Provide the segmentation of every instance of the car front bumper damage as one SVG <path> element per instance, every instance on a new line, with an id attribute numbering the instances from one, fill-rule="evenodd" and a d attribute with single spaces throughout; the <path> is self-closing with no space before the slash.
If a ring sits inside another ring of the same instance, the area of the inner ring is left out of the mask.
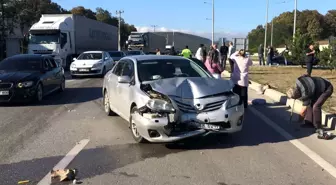
<path id="1" fill-rule="evenodd" d="M 132 116 L 137 125 L 137 128 L 140 135 L 150 142 L 159 143 L 175 142 L 181 140 L 192 137 L 210 134 L 213 133 L 234 133 L 242 130 L 243 125 L 244 113 L 244 109 L 243 105 L 238 105 L 227 110 L 223 107 L 214 111 L 203 112 L 197 113 L 190 113 L 179 111 L 175 113 L 162 113 L 164 114 L 156 113 L 152 113 L 145 108 L 141 108 L 136 111 Z"/>

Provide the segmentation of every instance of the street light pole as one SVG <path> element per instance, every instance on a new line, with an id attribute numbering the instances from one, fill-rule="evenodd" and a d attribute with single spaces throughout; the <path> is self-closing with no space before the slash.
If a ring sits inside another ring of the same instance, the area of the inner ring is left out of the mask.
<path id="1" fill-rule="evenodd" d="M 155 32 L 155 27 L 156 29 L 157 25 L 151 25 L 152 28 L 153 26 L 153 32 Z"/>
<path id="2" fill-rule="evenodd" d="M 273 36 L 274 24 L 274 20 L 273 19 L 275 18 L 273 18 L 271 24 L 272 24 L 271 31 L 271 46 L 273 46 Z"/>
<path id="3" fill-rule="evenodd" d="M 294 14 L 294 18 L 293 33 L 293 40 L 295 37 L 296 31 L 296 27 L 297 13 L 297 0 L 295 0 L 295 5 Z"/>
<path id="4" fill-rule="evenodd" d="M 215 17 L 215 13 L 214 10 L 215 12 L 214 5 L 214 0 L 212 0 L 212 45 L 214 45 L 214 29 Z"/>
<path id="5" fill-rule="evenodd" d="M 267 1 L 266 8 L 266 18 L 265 27 L 265 31 L 264 46 L 264 58 L 266 56 L 267 50 L 266 52 L 267 38 L 267 31 L 268 17 L 268 12 L 269 4 L 269 0 L 265 0 Z"/>
<path id="6" fill-rule="evenodd" d="M 125 12 L 122 10 L 117 10 L 116 13 L 118 16 L 118 51 L 122 50 L 121 49 L 121 14 Z"/>

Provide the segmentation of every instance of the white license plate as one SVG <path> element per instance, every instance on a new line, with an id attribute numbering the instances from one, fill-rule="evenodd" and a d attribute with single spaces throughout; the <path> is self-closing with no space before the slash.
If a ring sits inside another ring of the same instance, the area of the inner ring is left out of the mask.
<path id="1" fill-rule="evenodd" d="M 0 91 L 0 96 L 4 96 L 9 95 L 9 91 Z"/>
<path id="2" fill-rule="evenodd" d="M 89 69 L 79 69 L 80 72 L 89 72 Z"/>
<path id="3" fill-rule="evenodd" d="M 215 130 L 219 130 L 220 128 L 220 126 L 207 124 L 200 124 L 200 126 L 199 124 L 200 128 L 207 129 Z"/>

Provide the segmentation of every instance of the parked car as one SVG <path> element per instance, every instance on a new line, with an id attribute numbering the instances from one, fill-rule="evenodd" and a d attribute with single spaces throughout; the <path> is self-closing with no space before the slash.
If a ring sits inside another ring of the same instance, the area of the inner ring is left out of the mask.
<path id="1" fill-rule="evenodd" d="M 285 50 L 284 51 L 280 53 L 275 53 L 277 54 L 273 57 L 272 62 L 272 64 L 281 65 L 293 65 L 293 63 L 286 58 L 284 54 L 286 54 L 284 53 L 288 51 Z"/>
<path id="2" fill-rule="evenodd" d="M 49 94 L 55 91 L 63 92 L 65 88 L 65 80 L 64 71 L 62 67 L 50 56 L 46 56 L 35 54 L 25 54 L 23 55 L 17 55 L 7 58 L 0 62 L 0 102 L 11 102 L 34 101 L 41 102 L 44 96 Z"/>
<path id="3" fill-rule="evenodd" d="M 107 115 L 112 115 L 117 114 L 129 122 L 132 135 L 136 142 L 140 143 L 148 141 L 151 142 L 174 142 L 187 138 L 210 133 L 232 133 L 240 131 L 243 125 L 244 111 L 244 106 L 239 103 L 239 96 L 232 92 L 233 85 L 232 81 L 219 79 L 216 79 L 201 67 L 191 60 L 177 56 L 168 56 L 145 55 L 139 56 L 126 57 L 120 60 L 111 71 L 106 74 L 103 83 L 103 95 L 104 109 Z"/>
<path id="4" fill-rule="evenodd" d="M 139 50 L 128 50 L 130 51 L 126 51 L 126 55 L 128 56 L 139 55 L 145 55 L 145 53 L 143 51 Z"/>
<path id="5" fill-rule="evenodd" d="M 108 52 L 102 51 L 88 51 L 79 55 L 78 58 L 74 58 L 74 63 L 73 61 L 70 67 L 70 71 L 73 78 L 74 77 L 82 75 L 99 75 L 103 76 L 110 70 L 111 70 L 114 65 L 114 61 L 110 56 Z"/>
<path id="6" fill-rule="evenodd" d="M 126 56 L 126 54 L 122 51 L 108 51 L 108 52 L 112 59 L 116 62 L 120 60 L 122 58 Z"/>

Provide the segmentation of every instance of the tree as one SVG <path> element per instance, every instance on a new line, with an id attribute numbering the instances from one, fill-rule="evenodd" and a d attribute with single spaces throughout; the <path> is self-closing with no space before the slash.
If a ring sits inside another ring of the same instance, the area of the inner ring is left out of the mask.
<path id="1" fill-rule="evenodd" d="M 96 11 L 96 18 L 97 20 L 114 26 L 118 26 L 118 18 L 114 17 L 112 17 L 111 13 L 107 10 L 105 10 L 101 8 L 97 8 Z"/>
<path id="2" fill-rule="evenodd" d="M 292 43 L 290 59 L 294 64 L 303 64 L 305 61 L 306 56 L 305 53 L 308 47 L 308 45 L 313 43 L 313 40 L 308 33 L 303 34 L 301 31 L 302 30 L 297 30 L 296 34 L 295 35 L 294 40 Z"/>
<path id="3" fill-rule="evenodd" d="M 84 16 L 91 19 L 96 20 L 96 16 L 94 12 L 92 10 L 88 9 L 85 9 L 83 6 L 80 6 L 72 8 L 70 12 L 73 14 L 78 15 Z"/>
<path id="4" fill-rule="evenodd" d="M 130 25 L 126 23 L 123 21 L 121 21 L 121 36 L 120 43 L 121 41 L 121 46 L 124 47 L 126 43 L 126 41 L 128 38 L 128 36 L 132 33 L 130 32 L 136 31 L 137 31 L 137 30 L 134 25 Z"/>
<path id="5" fill-rule="evenodd" d="M 325 29 L 326 35 L 327 37 L 332 35 L 335 36 L 336 36 L 336 10 L 329 10 L 327 14 L 326 14 L 324 18 L 325 22 Z"/>
<path id="6" fill-rule="evenodd" d="M 256 53 L 258 49 L 259 45 L 264 43 L 264 38 L 265 30 L 263 26 L 262 25 L 258 25 L 257 27 L 249 32 L 247 37 L 249 40 L 249 51 L 252 53 Z"/>

